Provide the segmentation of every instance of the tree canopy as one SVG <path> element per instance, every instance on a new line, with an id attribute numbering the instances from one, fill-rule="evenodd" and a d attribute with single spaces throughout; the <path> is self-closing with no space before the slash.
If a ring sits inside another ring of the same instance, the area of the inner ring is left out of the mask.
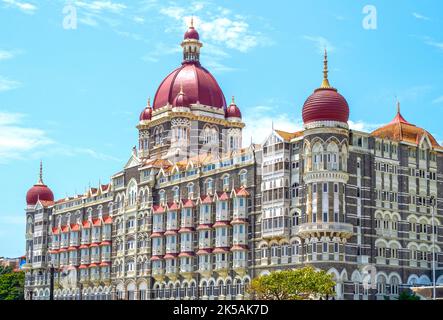
<path id="1" fill-rule="evenodd" d="M 248 291 L 255 299 L 264 300 L 300 300 L 319 299 L 334 295 L 334 289 L 335 283 L 332 279 L 332 275 L 328 274 L 324 271 L 317 271 L 310 266 L 293 270 L 288 270 L 273 272 L 267 275 L 263 275 L 252 280 Z"/>
<path id="2" fill-rule="evenodd" d="M 24 300 L 24 279 L 25 277 L 24 272 L 21 271 L 15 272 L 9 267 L 0 267 L 0 300 Z"/>

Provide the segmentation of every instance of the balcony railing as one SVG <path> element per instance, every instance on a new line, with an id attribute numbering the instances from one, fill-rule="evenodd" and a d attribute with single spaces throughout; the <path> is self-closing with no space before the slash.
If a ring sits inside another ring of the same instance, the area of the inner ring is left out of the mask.
<path id="1" fill-rule="evenodd" d="M 242 259 L 244 260 L 238 260 L 234 259 L 233 262 L 233 266 L 234 270 L 236 268 L 246 268 L 246 260 Z"/>
<path id="2" fill-rule="evenodd" d="M 190 264 L 182 264 L 180 267 L 180 272 L 192 272 L 193 270 L 193 266 Z"/>
<path id="3" fill-rule="evenodd" d="M 200 263 L 199 266 L 199 271 L 211 271 L 212 269 L 212 263 Z"/>
<path id="4" fill-rule="evenodd" d="M 324 233 L 332 233 L 337 235 L 341 237 L 350 238 L 353 234 L 353 224 L 334 222 L 329 223 L 327 222 L 321 222 L 319 223 L 306 223 L 302 224 L 298 227 L 297 234 L 302 237 L 307 237 L 313 234 Z"/>

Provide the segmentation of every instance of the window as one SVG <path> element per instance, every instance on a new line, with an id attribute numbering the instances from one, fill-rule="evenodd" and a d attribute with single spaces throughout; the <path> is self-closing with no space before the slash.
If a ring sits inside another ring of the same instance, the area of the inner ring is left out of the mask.
<path id="1" fill-rule="evenodd" d="M 328 212 L 323 212 L 323 222 L 328 222 Z"/>

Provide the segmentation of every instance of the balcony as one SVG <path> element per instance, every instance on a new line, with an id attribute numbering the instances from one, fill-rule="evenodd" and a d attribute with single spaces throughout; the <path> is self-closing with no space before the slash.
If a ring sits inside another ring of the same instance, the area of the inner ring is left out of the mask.
<path id="1" fill-rule="evenodd" d="M 230 242 L 228 238 L 229 237 L 216 237 L 215 243 L 215 247 L 219 247 L 223 248 L 224 247 L 230 247 Z"/>
<path id="2" fill-rule="evenodd" d="M 152 271 L 152 275 L 155 276 L 163 275 L 165 271 L 165 269 L 161 268 L 153 268 Z"/>
<path id="3" fill-rule="evenodd" d="M 101 254 L 101 260 L 107 262 L 111 261 L 111 256 L 110 252 L 105 252 Z"/>
<path id="4" fill-rule="evenodd" d="M 81 244 L 86 244 L 84 245 L 89 244 L 90 244 L 90 237 L 88 236 L 82 236 L 81 240 Z"/>
<path id="5" fill-rule="evenodd" d="M 90 260 L 89 255 L 85 256 L 82 256 L 81 259 L 81 264 L 90 264 Z"/>
<path id="6" fill-rule="evenodd" d="M 152 255 L 156 256 L 163 255 L 164 255 L 165 248 L 163 246 L 161 247 L 153 247 L 152 250 Z"/>
<path id="7" fill-rule="evenodd" d="M 167 220 L 166 227 L 167 230 L 177 230 L 179 229 L 178 225 L 178 221 L 176 220 Z"/>
<path id="8" fill-rule="evenodd" d="M 191 241 L 185 241 L 187 242 L 182 242 L 180 246 L 180 251 L 183 252 L 188 252 L 193 251 L 193 245 Z"/>
<path id="9" fill-rule="evenodd" d="M 308 184 L 311 183 L 321 183 L 327 181 L 339 182 L 345 184 L 346 184 L 349 178 L 349 177 L 348 173 L 341 171 L 325 171 L 327 170 L 321 171 L 323 170 L 316 171 L 314 167 L 314 171 L 308 172 L 305 173 L 303 178 L 304 182 Z"/>
<path id="10" fill-rule="evenodd" d="M 173 275 L 177 274 L 178 270 L 177 266 L 167 266 L 166 269 L 166 274 L 169 275 Z"/>
<path id="11" fill-rule="evenodd" d="M 289 236 L 289 228 L 287 227 L 274 227 L 276 228 L 267 229 L 263 229 L 262 233 L 262 237 L 265 239 L 282 238 Z"/>
<path id="12" fill-rule="evenodd" d="M 99 234 L 95 234 L 97 235 L 93 235 L 91 239 L 92 243 L 98 243 L 102 241 L 101 239 L 101 235 Z"/>
<path id="13" fill-rule="evenodd" d="M 215 270 L 223 270 L 228 269 L 228 262 L 226 261 L 216 261 L 215 266 Z"/>
<path id="14" fill-rule="evenodd" d="M 56 250 L 60 248 L 60 243 L 58 242 L 52 242 L 51 247 L 52 250 Z"/>
<path id="15" fill-rule="evenodd" d="M 247 245 L 246 236 L 243 232 L 243 234 L 234 234 L 233 239 L 233 245 Z"/>
<path id="16" fill-rule="evenodd" d="M 238 260 L 234 259 L 233 262 L 233 268 L 236 269 L 242 269 L 246 268 L 246 264 L 247 266 L 246 260 L 242 259 L 244 260 Z"/>
<path id="17" fill-rule="evenodd" d="M 69 243 L 68 239 L 64 239 L 66 240 L 62 240 L 60 244 L 60 248 L 65 248 L 69 247 Z"/>
<path id="18" fill-rule="evenodd" d="M 103 233 L 102 237 L 102 241 L 110 241 L 111 239 L 111 232 L 107 232 L 109 233 Z"/>
<path id="19" fill-rule="evenodd" d="M 80 242 L 78 237 L 74 238 L 71 238 L 69 244 L 71 245 L 69 246 L 74 246 L 76 247 L 80 245 Z"/>
<path id="20" fill-rule="evenodd" d="M 165 228 L 162 222 L 162 224 L 157 223 L 159 224 L 154 224 L 153 227 L 153 232 L 156 233 L 160 233 L 165 232 Z"/>
<path id="21" fill-rule="evenodd" d="M 212 269 L 212 263 L 200 263 L 199 265 L 199 269 L 197 269 L 201 272 L 211 271 Z"/>
<path id="22" fill-rule="evenodd" d="M 188 273 L 193 272 L 193 266 L 190 264 L 181 264 L 180 268 L 180 272 L 183 273 Z"/>
<path id="23" fill-rule="evenodd" d="M 297 234 L 298 235 L 303 238 L 307 238 L 313 236 L 320 236 L 324 234 L 327 234 L 332 237 L 336 236 L 347 239 L 351 237 L 354 233 L 352 224 L 344 223 L 333 222 L 329 223 L 325 222 L 318 223 L 306 223 L 302 224 L 298 227 Z"/>
<path id="24" fill-rule="evenodd" d="M 94 254 L 92 255 L 91 256 L 91 263 L 100 263 L 100 258 L 101 260 L 100 254 Z"/>
<path id="25" fill-rule="evenodd" d="M 167 244 L 166 247 L 166 253 L 178 253 L 178 246 L 175 242 L 175 244 Z"/>
<path id="26" fill-rule="evenodd" d="M 193 219 L 191 218 L 184 218 L 186 219 L 182 219 L 181 222 L 180 227 L 183 228 L 192 228 L 193 226 Z"/>
<path id="27" fill-rule="evenodd" d="M 212 243 L 211 239 L 200 239 L 198 244 L 199 248 L 199 249 L 212 248 Z"/>

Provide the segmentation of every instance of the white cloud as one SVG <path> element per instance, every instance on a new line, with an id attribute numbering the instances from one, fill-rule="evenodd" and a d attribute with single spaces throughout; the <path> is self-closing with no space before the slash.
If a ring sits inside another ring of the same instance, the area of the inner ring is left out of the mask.
<path id="1" fill-rule="evenodd" d="M 432 39 L 428 37 L 425 37 L 425 42 L 426 44 L 434 47 L 439 49 L 443 51 L 443 42 L 439 42 Z"/>
<path id="2" fill-rule="evenodd" d="M 144 24 L 145 20 L 144 18 L 139 16 L 135 16 L 134 18 L 133 16 L 133 21 L 139 24 Z"/>
<path id="3" fill-rule="evenodd" d="M 17 81 L 13 80 L 11 80 L 2 76 L 0 76 L 0 92 L 2 92 L 12 90 L 17 88 L 21 86 L 21 83 Z"/>
<path id="4" fill-rule="evenodd" d="M 95 1 L 89 2 L 79 1 L 75 1 L 74 4 L 79 7 L 92 11 L 98 12 L 105 11 L 109 11 L 115 13 L 119 13 L 123 11 L 123 10 L 127 8 L 127 6 L 123 4 L 110 1 Z"/>
<path id="5" fill-rule="evenodd" d="M 302 37 L 306 40 L 313 42 L 319 52 L 322 53 L 323 53 L 325 48 L 326 50 L 327 48 L 328 52 L 332 52 L 336 50 L 336 49 L 329 40 L 321 36 L 315 36 L 305 35 Z"/>
<path id="6" fill-rule="evenodd" d="M 9 8 L 10 7 L 16 8 L 25 13 L 32 14 L 37 10 L 37 6 L 33 4 L 26 2 L 22 2 L 15 0 L 2 0 L 2 2 L 6 4 Z"/>
<path id="7" fill-rule="evenodd" d="M 383 125 L 378 124 L 374 124 L 368 123 L 365 122 L 360 120 L 356 121 L 349 120 L 348 122 L 350 129 L 365 132 L 371 132 L 378 128 L 382 126 Z"/>
<path id="8" fill-rule="evenodd" d="M 1 50 L 0 48 L 0 61 L 2 60 L 6 60 L 14 58 L 16 54 L 16 51 Z"/>
<path id="9" fill-rule="evenodd" d="M 4 164 L 14 160 L 19 160 L 29 158 L 39 158 L 51 156 L 61 157 L 59 156 L 74 157 L 87 156 L 97 160 L 108 161 L 122 161 L 115 157 L 101 152 L 92 148 L 77 146 L 71 146 L 59 143 L 50 138 L 45 130 L 39 128 L 27 127 L 25 121 L 28 116 L 20 113 L 0 112 L 0 164 Z"/>
<path id="10" fill-rule="evenodd" d="M 301 119 L 292 119 L 286 114 L 273 112 L 270 110 L 274 110 L 279 107 L 274 106 L 263 105 L 250 108 L 248 108 L 243 111 L 243 121 L 247 124 L 243 130 L 243 147 L 250 145 L 251 139 L 255 143 L 261 144 L 272 131 L 272 128 L 288 132 L 295 132 L 301 130 L 303 127 Z"/>
<path id="11" fill-rule="evenodd" d="M 260 33 L 252 31 L 249 24 L 244 16 L 232 14 L 230 10 L 220 7 L 214 9 L 207 3 L 194 3 L 190 8 L 186 7 L 174 6 L 160 8 L 159 13 L 171 18 L 181 23 L 176 27 L 183 31 L 183 27 L 188 26 L 192 17 L 194 20 L 194 25 L 204 37 L 206 41 L 210 43 L 224 46 L 230 49 L 237 50 L 241 52 L 245 52 L 259 45 L 265 45 L 269 43 Z M 207 12 L 216 12 L 210 14 Z"/>
<path id="12" fill-rule="evenodd" d="M 412 14 L 416 19 L 430 21 L 428 20 L 432 20 L 430 18 L 419 13 L 415 12 L 412 13 Z"/>
<path id="13" fill-rule="evenodd" d="M 441 97 L 438 97 L 431 102 L 434 104 L 438 104 L 443 103 L 443 96 L 439 96 Z"/>
<path id="14" fill-rule="evenodd" d="M 37 150 L 38 148 L 54 143 L 47 135 L 45 131 L 41 129 L 25 127 L 23 122 L 25 115 L 17 113 L 0 112 L 0 163 L 5 163 L 12 159 L 21 159 L 27 156 L 31 152 Z"/>

